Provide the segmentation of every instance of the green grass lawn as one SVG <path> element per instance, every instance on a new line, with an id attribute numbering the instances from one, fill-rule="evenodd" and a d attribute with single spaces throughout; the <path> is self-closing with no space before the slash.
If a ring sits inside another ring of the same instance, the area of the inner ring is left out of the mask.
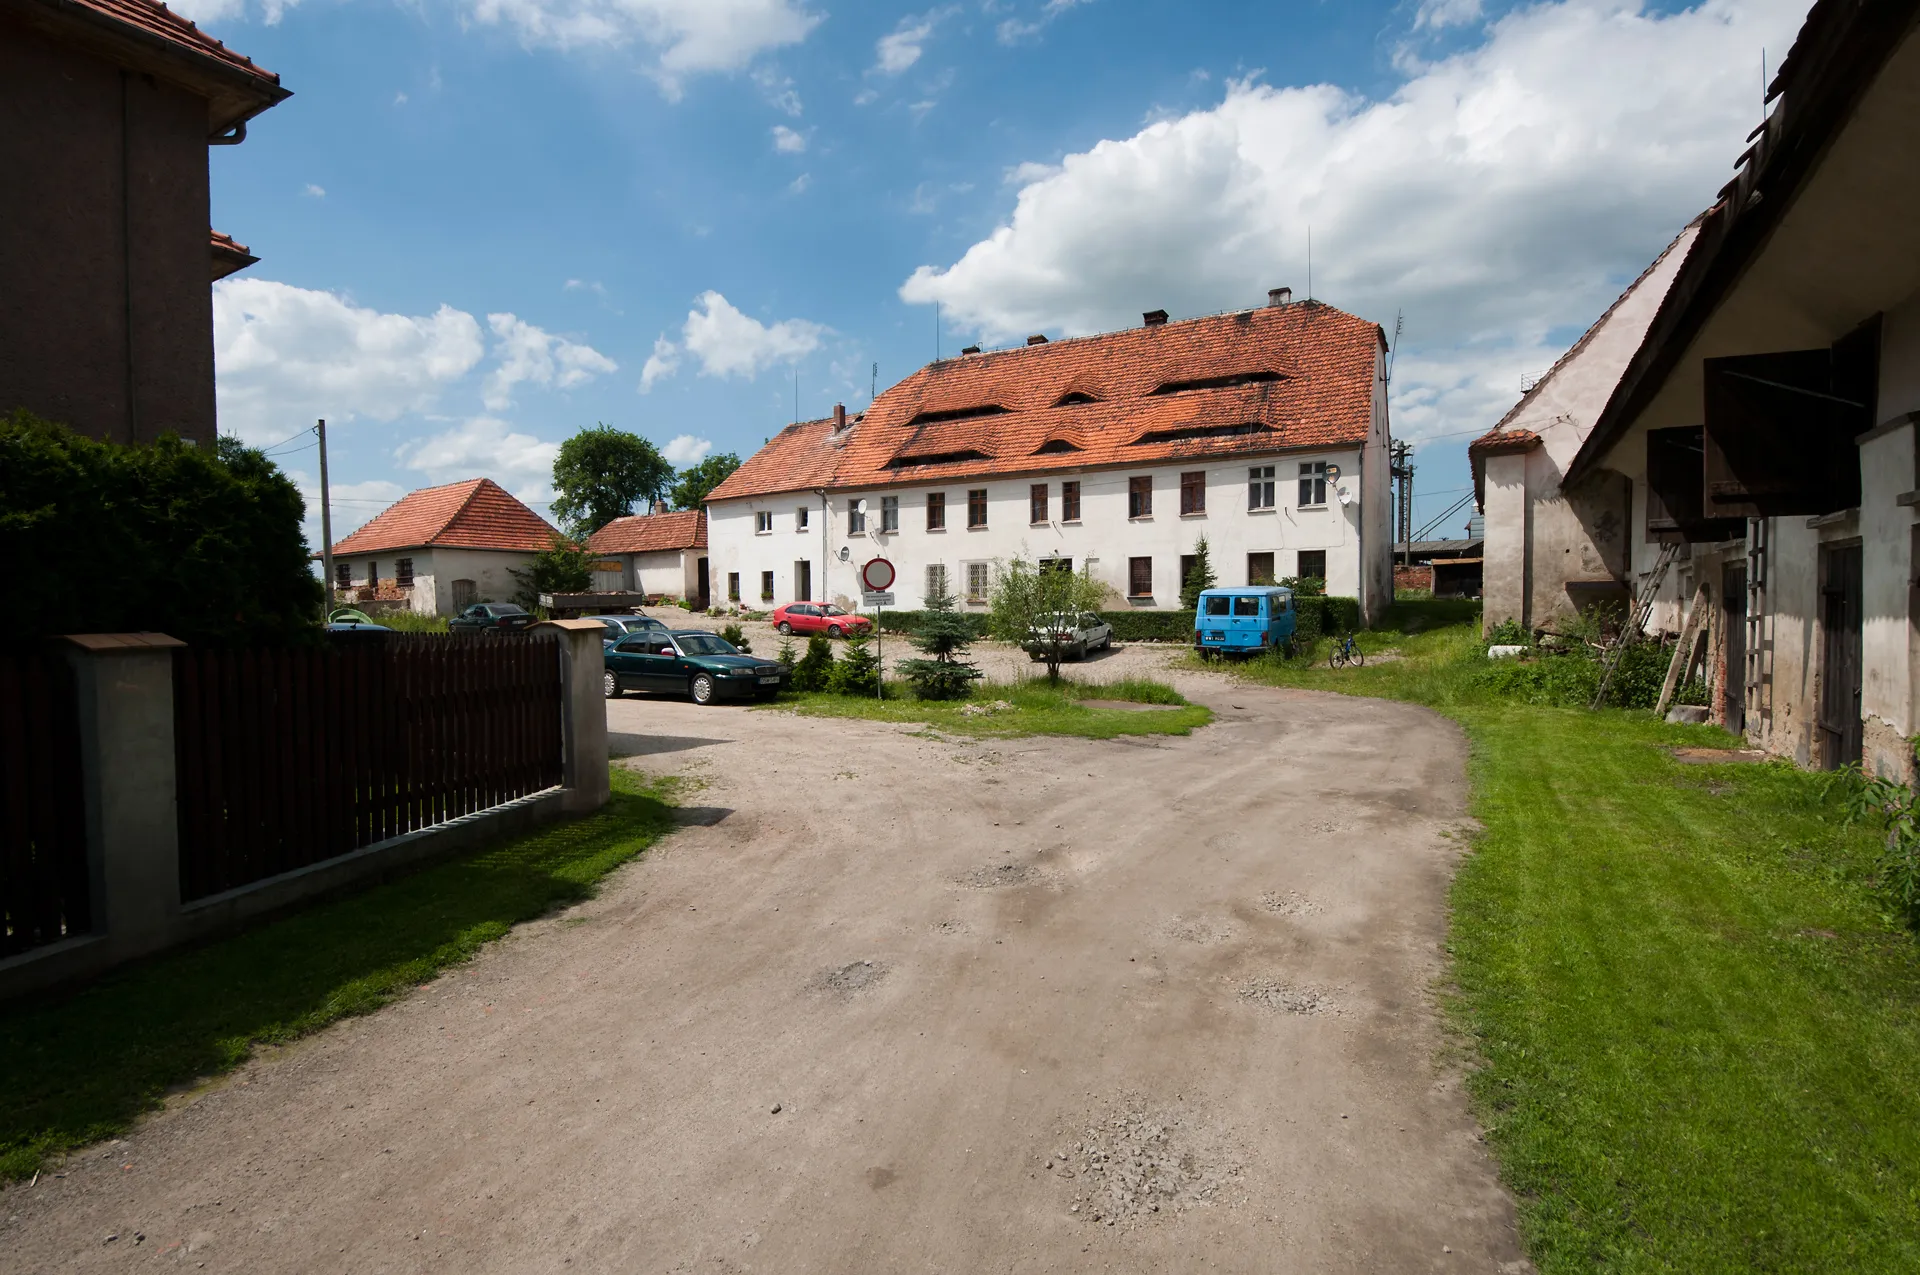
<path id="1" fill-rule="evenodd" d="M 62 999 L 0 1011 L 0 1177 L 23 1177 L 36 1171 L 48 1156 L 120 1132 L 173 1089 L 229 1070 L 247 1059 L 256 1045 L 285 1043 L 345 1016 L 370 1012 L 506 934 L 513 925 L 586 897 L 609 871 L 639 854 L 672 825 L 664 793 L 642 787 L 632 772 L 615 766 L 610 804 L 588 818 L 555 825 L 201 947 L 161 956 Z"/>
<path id="2" fill-rule="evenodd" d="M 1258 681 L 1414 700 L 1453 716 L 1469 732 L 1472 811 L 1483 827 L 1452 888 L 1450 1008 L 1475 1060 L 1469 1083 L 1505 1178 L 1517 1196 L 1529 1251 L 1544 1272 L 1920 1271 L 1920 954 L 1872 879 L 1873 833 L 1847 826 L 1826 779 L 1783 764 L 1683 766 L 1668 751 L 1675 745 L 1736 746 L 1735 738 L 1713 728 L 1667 726 L 1648 713 L 1537 707 L 1497 701 L 1475 682 L 1483 659 L 1472 629 L 1446 625 L 1432 607 L 1402 607 L 1363 644 L 1404 658 L 1345 672 L 1303 662 L 1255 662 L 1241 671 Z"/>
<path id="3" fill-rule="evenodd" d="M 1041 677 L 1014 684 L 976 684 L 973 695 L 965 701 L 920 701 L 890 682 L 886 700 L 822 693 L 783 696 L 775 707 L 815 716 L 855 717 L 873 720 L 920 723 L 947 734 L 978 736 L 1064 735 L 1103 739 L 1126 735 L 1186 734 L 1212 720 L 1211 709 L 1190 703 L 1170 686 L 1142 678 L 1088 685 L 1063 678 L 1055 685 Z M 1144 711 L 1085 705 L 1089 698 L 1162 706 Z M 1010 705 L 1005 710 L 979 711 L 996 703 Z"/>

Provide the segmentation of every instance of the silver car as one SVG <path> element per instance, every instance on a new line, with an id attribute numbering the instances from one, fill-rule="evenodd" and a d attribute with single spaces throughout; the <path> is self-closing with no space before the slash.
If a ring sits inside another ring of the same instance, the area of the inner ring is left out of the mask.
<path id="1" fill-rule="evenodd" d="M 1024 645 L 1034 661 L 1046 659 L 1048 646 L 1053 645 L 1071 659 L 1084 659 L 1089 651 L 1110 649 L 1113 641 L 1113 628 L 1092 612 L 1071 613 L 1061 612 L 1044 616 L 1031 628 L 1029 640 Z"/>

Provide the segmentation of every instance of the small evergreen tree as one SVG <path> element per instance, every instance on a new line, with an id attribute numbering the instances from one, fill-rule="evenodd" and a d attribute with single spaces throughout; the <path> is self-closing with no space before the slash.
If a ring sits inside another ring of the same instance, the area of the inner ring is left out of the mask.
<path id="1" fill-rule="evenodd" d="M 970 693 L 972 682 L 982 677 L 981 671 L 962 658 L 968 652 L 973 634 L 967 617 L 955 609 L 954 596 L 943 594 L 927 598 L 922 622 L 912 641 L 925 658 L 902 661 L 896 668 L 913 686 L 920 699 L 945 700 L 964 698 Z"/>
<path id="2" fill-rule="evenodd" d="M 737 623 L 731 623 L 723 627 L 720 636 L 739 651 L 744 654 L 752 654 L 749 640 L 745 635 L 742 626 Z"/>
<path id="3" fill-rule="evenodd" d="M 835 661 L 831 641 L 823 634 L 814 634 L 809 639 L 806 653 L 794 667 L 790 685 L 792 690 L 800 692 L 814 692 L 828 689 L 834 674 Z"/>
<path id="4" fill-rule="evenodd" d="M 1204 534 L 1199 537 L 1195 546 L 1193 564 L 1182 584 L 1180 597 L 1183 608 L 1190 610 L 1197 606 L 1200 593 L 1215 586 L 1217 580 L 1210 563 L 1210 546 Z"/>
<path id="5" fill-rule="evenodd" d="M 798 657 L 793 639 L 789 634 L 782 638 L 775 657 L 776 661 L 789 669 L 793 669 L 796 665 Z"/>
<path id="6" fill-rule="evenodd" d="M 881 681 L 881 666 L 872 649 L 872 639 L 869 630 L 858 630 L 848 636 L 841 658 L 833 666 L 829 688 L 839 694 L 871 698 L 878 695 Z"/>

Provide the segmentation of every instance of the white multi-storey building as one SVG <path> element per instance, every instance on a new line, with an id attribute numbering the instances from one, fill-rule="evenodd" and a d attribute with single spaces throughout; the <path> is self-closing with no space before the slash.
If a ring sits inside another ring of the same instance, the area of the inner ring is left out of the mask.
<path id="1" fill-rule="evenodd" d="M 1322 577 L 1330 593 L 1357 597 L 1368 619 L 1392 598 L 1384 336 L 1378 326 L 1317 302 L 1292 303 L 1278 290 L 1267 307 L 1171 323 L 1157 310 L 1137 329 L 983 353 L 975 349 L 928 365 L 882 394 L 866 413 L 792 424 L 746 462 L 708 500 L 709 550 L 715 597 L 752 606 L 799 600 L 858 601 L 860 566 L 878 556 L 895 564 L 897 605 L 909 609 L 944 591 L 972 608 L 985 607 L 996 563 L 1017 555 L 1090 570 L 1112 590 L 1113 605 L 1174 609 L 1198 541 L 1204 536 L 1218 583 L 1236 585 L 1302 576 Z"/>

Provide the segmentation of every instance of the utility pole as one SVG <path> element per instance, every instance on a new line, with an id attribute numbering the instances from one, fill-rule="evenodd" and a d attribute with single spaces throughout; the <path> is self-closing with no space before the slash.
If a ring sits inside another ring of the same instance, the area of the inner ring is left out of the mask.
<path id="1" fill-rule="evenodd" d="M 1402 545 L 1402 565 L 1411 565 L 1412 504 L 1414 467 L 1411 462 L 1411 444 L 1403 440 L 1392 442 L 1390 453 L 1390 477 L 1398 486 L 1396 541 Z"/>
<path id="2" fill-rule="evenodd" d="M 315 428 L 318 439 L 322 532 L 323 544 L 322 553 L 324 578 L 323 585 L 323 614 L 330 614 L 334 575 L 330 522 L 330 502 L 326 424 L 325 419 L 319 419 Z"/>

